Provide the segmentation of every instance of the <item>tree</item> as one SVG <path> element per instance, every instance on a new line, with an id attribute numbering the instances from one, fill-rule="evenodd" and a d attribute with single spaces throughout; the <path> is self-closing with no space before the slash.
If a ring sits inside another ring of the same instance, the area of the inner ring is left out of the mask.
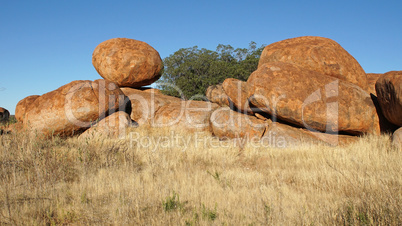
<path id="1" fill-rule="evenodd" d="M 219 44 L 214 52 L 203 48 L 199 50 L 197 46 L 180 49 L 173 54 L 167 57 L 163 60 L 164 64 L 164 70 L 161 79 L 157 81 L 157 88 L 161 89 L 164 94 L 180 97 L 182 94 L 184 98 L 188 99 L 198 95 L 205 96 L 206 89 L 211 85 L 215 85 L 221 83 L 227 78 L 236 78 L 244 81 L 247 80 L 250 74 L 257 69 L 259 58 L 264 46 L 257 48 L 255 42 L 251 42 L 248 49 L 244 48 L 240 48 L 234 49 L 232 46 Z"/>

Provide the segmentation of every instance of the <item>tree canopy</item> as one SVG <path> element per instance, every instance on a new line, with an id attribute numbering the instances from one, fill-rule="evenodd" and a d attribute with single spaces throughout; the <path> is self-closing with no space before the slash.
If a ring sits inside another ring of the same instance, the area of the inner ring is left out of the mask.
<path id="1" fill-rule="evenodd" d="M 234 49 L 232 46 L 219 44 L 215 51 L 209 50 L 204 48 L 200 49 L 196 46 L 188 48 L 184 48 L 180 49 L 173 54 L 167 57 L 163 60 L 164 66 L 164 70 L 161 79 L 157 81 L 157 88 L 161 89 L 164 94 L 180 97 L 183 95 L 187 99 L 197 96 L 204 96 L 207 88 L 211 85 L 215 85 L 221 83 L 227 78 L 235 78 L 243 81 L 247 80 L 250 74 L 257 69 L 259 59 L 264 46 L 258 47 L 255 42 L 251 42 L 248 48 L 240 48 Z"/>

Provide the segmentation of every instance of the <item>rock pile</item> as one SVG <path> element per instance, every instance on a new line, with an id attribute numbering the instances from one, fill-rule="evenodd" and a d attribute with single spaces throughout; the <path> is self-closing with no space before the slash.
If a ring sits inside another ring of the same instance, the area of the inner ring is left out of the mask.
<path id="1" fill-rule="evenodd" d="M 245 139 L 278 147 L 285 147 L 299 144 L 305 141 L 321 141 L 334 145 L 349 143 L 357 139 L 357 135 L 368 133 L 393 132 L 396 128 L 402 126 L 402 71 L 390 72 L 383 74 L 366 74 L 358 62 L 336 42 L 326 38 L 307 36 L 280 41 L 267 46 L 263 50 L 257 70 L 250 75 L 247 82 L 228 77 L 222 84 L 210 86 L 205 93 L 210 102 L 186 100 L 165 95 L 156 89 L 143 88 L 159 79 L 163 66 L 159 53 L 146 43 L 132 39 L 116 38 L 101 43 L 95 48 L 92 58 L 93 65 L 103 79 L 92 81 L 74 81 L 44 95 L 26 97 L 16 105 L 16 119 L 26 128 L 47 136 L 55 135 L 66 136 L 82 133 L 81 138 L 90 138 L 94 136 L 111 137 L 124 137 L 124 129 L 135 124 L 139 126 L 163 127 L 193 133 L 199 131 L 206 131 L 221 139 Z M 400 129 L 394 134 L 394 143 L 400 142 Z"/>

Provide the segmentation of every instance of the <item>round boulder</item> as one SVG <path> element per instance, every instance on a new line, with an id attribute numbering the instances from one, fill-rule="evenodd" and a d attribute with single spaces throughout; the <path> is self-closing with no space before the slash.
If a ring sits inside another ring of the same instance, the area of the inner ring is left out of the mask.
<path id="1" fill-rule="evenodd" d="M 267 63 L 274 62 L 281 62 L 294 64 L 302 68 L 340 79 L 357 85 L 367 91 L 368 91 L 368 86 L 365 72 L 361 66 L 353 56 L 348 53 L 345 49 L 336 42 L 327 38 L 311 36 L 304 36 L 280 41 L 269 45 L 265 47 L 261 55 L 258 67 L 260 67 Z"/>
<path id="2" fill-rule="evenodd" d="M 17 121 L 22 122 L 24 121 L 26 111 L 30 108 L 31 104 L 40 96 L 38 95 L 32 95 L 23 99 L 18 102 L 15 111 L 15 119 L 16 117 Z"/>
<path id="3" fill-rule="evenodd" d="M 376 83 L 375 86 L 376 91 L 379 104 L 384 115 L 388 121 L 398 126 L 402 126 L 402 71 L 392 71 L 386 73 L 379 78 Z"/>
<path id="4" fill-rule="evenodd" d="M 103 42 L 96 47 L 92 56 L 92 61 L 93 65 L 99 74 L 105 79 L 113 82 L 120 87 L 129 87 L 136 88 L 152 84 L 154 82 L 160 78 L 163 65 L 159 53 L 152 47 L 145 42 L 124 38 L 115 38 Z"/>

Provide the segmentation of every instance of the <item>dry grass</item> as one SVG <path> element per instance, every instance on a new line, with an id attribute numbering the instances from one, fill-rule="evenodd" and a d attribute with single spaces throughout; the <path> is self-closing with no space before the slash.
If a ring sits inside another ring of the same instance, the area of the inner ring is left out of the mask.
<path id="1" fill-rule="evenodd" d="M 320 145 L 305 145 L 291 149 L 275 149 L 253 146 L 248 144 L 241 148 L 227 142 L 217 141 L 205 134 L 197 134 L 197 137 L 182 133 L 187 140 L 177 140 L 172 144 L 174 137 L 165 140 L 158 146 L 143 147 L 146 140 L 79 140 L 75 138 L 64 140 L 57 138 L 50 140 L 39 140 L 23 134 L 8 134 L 0 137 L 0 224 L 36 225 L 49 224 L 180 225 L 276 225 L 284 224 L 313 225 L 402 225 L 402 200 L 401 151 L 390 146 L 388 136 L 375 137 L 369 136 L 350 146 L 337 148 Z M 165 129 L 136 128 L 131 130 L 141 136 L 156 140 L 164 135 L 172 135 Z M 202 142 L 203 138 L 210 140 L 205 146 Z M 183 147 L 189 141 L 189 147 Z M 216 147 L 218 143 L 224 147 Z"/>

